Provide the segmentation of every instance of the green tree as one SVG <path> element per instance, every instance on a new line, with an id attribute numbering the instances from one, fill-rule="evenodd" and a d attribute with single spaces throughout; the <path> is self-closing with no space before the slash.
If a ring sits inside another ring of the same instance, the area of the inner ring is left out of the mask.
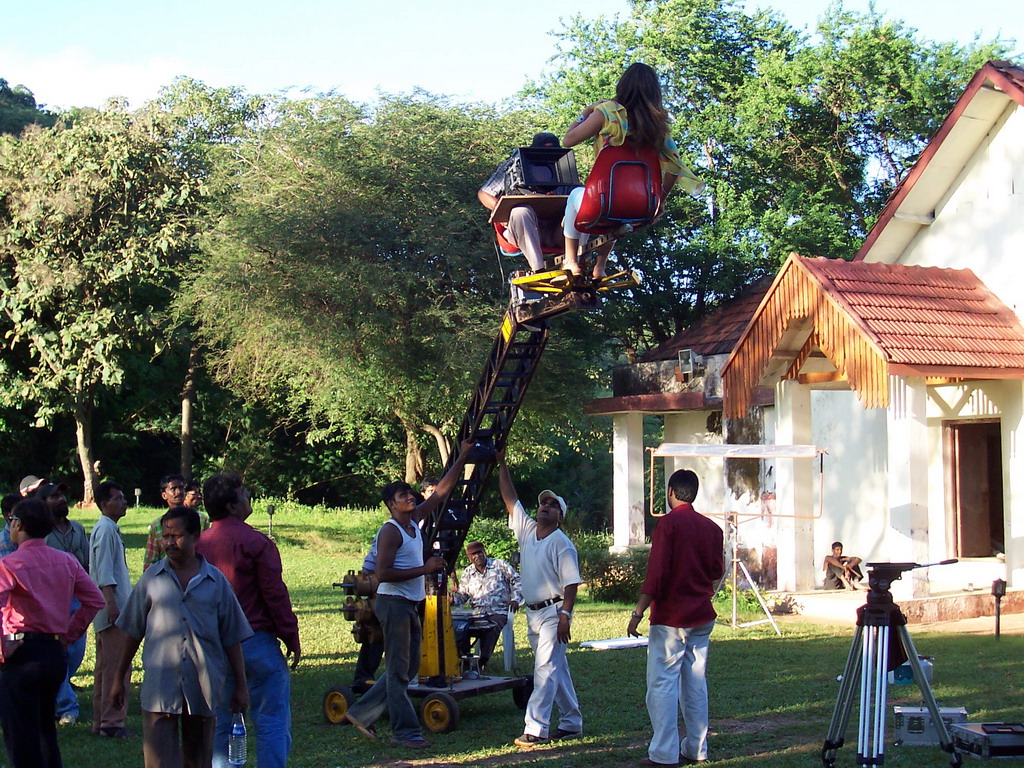
<path id="1" fill-rule="evenodd" d="M 206 254 L 183 301 L 199 322 L 199 335 L 210 349 L 213 377 L 246 399 L 266 403 L 284 417 L 307 422 L 307 441 L 391 442 L 398 434 L 406 479 L 417 480 L 424 472 L 423 437 L 431 436 L 442 462 L 499 325 L 507 290 L 496 266 L 484 209 L 477 203 L 474 192 L 509 151 L 537 130 L 531 115 L 455 105 L 423 93 L 384 97 L 369 113 L 335 95 L 279 103 L 262 131 L 235 147 L 235 159 L 223 169 L 236 189 L 217 228 L 206 240 Z M 549 367 L 534 386 L 539 391 L 523 421 L 550 429 L 555 412 L 579 411 L 580 397 L 594 386 L 584 346 L 562 339 L 553 345 L 560 365 Z"/>
<path id="2" fill-rule="evenodd" d="M 219 202 L 233 189 L 230 183 L 218 185 L 216 181 L 225 179 L 214 172 L 216 167 L 230 157 L 234 147 L 247 138 L 264 114 L 266 103 L 262 97 L 248 94 L 238 87 L 213 88 L 191 78 L 179 77 L 168 87 L 163 89 L 153 105 L 168 116 L 174 125 L 175 152 L 188 175 L 202 184 L 205 190 L 207 221 L 219 215 Z M 174 324 L 174 346 L 184 351 L 184 360 L 180 391 L 180 415 L 178 432 L 180 444 L 180 473 L 186 477 L 192 477 L 195 451 L 194 418 L 199 394 L 197 383 L 201 375 L 201 348 L 194 338 L 196 326 L 189 316 L 178 315 Z"/>
<path id="3" fill-rule="evenodd" d="M 28 125 L 52 126 L 57 117 L 49 111 L 39 108 L 32 92 L 22 84 L 11 87 L 6 79 L 0 78 L 0 134 L 19 134 Z"/>
<path id="4" fill-rule="evenodd" d="M 0 362 L 0 406 L 33 405 L 38 426 L 50 424 L 62 413 L 74 416 L 78 457 L 84 477 L 84 502 L 91 502 L 96 478 L 92 428 L 94 407 L 99 394 L 120 387 L 129 355 L 152 356 L 162 340 L 161 317 L 175 284 L 175 269 L 193 247 L 194 221 L 203 194 L 199 183 L 183 166 L 174 139 L 174 125 L 158 110 L 130 113 L 112 104 L 107 110 L 80 114 L 71 125 L 58 125 L 51 129 L 30 127 L 18 138 L 0 135 L 0 328 L 7 348 Z"/>
<path id="5" fill-rule="evenodd" d="M 790 251 L 847 258 L 854 253 L 884 201 L 954 102 L 972 73 L 987 59 L 1004 54 L 998 42 L 960 47 L 920 40 L 914 31 L 875 12 L 855 15 L 834 4 L 819 22 L 817 39 L 807 40 L 772 13 L 748 14 L 730 0 L 633 0 L 631 16 L 623 20 L 574 18 L 562 32 L 557 69 L 527 92 L 566 126 L 581 107 L 599 98 L 613 98 L 615 82 L 628 63 L 642 59 L 661 74 L 666 105 L 675 118 L 673 133 L 685 157 L 709 186 L 699 200 L 675 194 L 669 201 L 667 217 L 656 227 L 620 242 L 619 259 L 641 270 L 646 283 L 627 301 L 611 305 L 603 317 L 608 334 L 621 340 L 629 356 L 666 339 L 753 280 L 773 272 Z"/>

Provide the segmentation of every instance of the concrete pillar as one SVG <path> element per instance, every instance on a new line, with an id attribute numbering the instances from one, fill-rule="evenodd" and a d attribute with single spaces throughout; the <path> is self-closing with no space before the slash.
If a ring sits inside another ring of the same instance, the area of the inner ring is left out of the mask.
<path id="1" fill-rule="evenodd" d="M 887 472 L 889 524 L 886 549 L 892 562 L 927 562 L 929 553 L 928 528 L 928 453 L 927 388 L 923 378 L 908 378 L 892 376 L 890 380 L 890 403 L 887 413 Z M 907 592 L 906 582 L 910 581 L 909 590 L 913 597 L 924 597 L 929 594 L 928 569 L 918 569 L 903 577 L 902 583 L 894 584 L 894 594 Z"/>
<path id="2" fill-rule="evenodd" d="M 645 540 L 645 479 L 645 454 L 643 442 L 643 414 L 639 412 L 614 414 L 613 424 L 613 548 L 622 550 L 631 545 L 643 544 Z"/>
<path id="3" fill-rule="evenodd" d="M 805 591 L 814 588 L 816 575 L 812 521 L 814 494 L 814 463 L 806 459 L 775 459 L 776 477 L 776 510 L 779 515 L 777 541 L 778 589 L 788 591 Z M 812 417 L 810 389 L 795 380 L 784 380 L 775 385 L 775 442 L 779 445 L 808 444 L 812 442 Z"/>
<path id="4" fill-rule="evenodd" d="M 1004 399 L 1001 418 L 1002 464 L 1004 499 L 1005 569 L 1008 585 L 1015 588 L 1024 588 L 1024 382 L 1008 381 L 1003 384 L 1007 393 Z"/>

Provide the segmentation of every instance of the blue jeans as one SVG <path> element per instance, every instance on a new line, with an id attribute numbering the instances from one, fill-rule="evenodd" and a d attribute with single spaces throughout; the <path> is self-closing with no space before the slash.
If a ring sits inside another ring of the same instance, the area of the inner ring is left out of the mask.
<path id="1" fill-rule="evenodd" d="M 375 605 L 375 612 L 383 628 L 385 655 L 385 675 L 348 711 L 362 724 L 370 726 L 387 711 L 391 725 L 393 739 L 399 742 L 422 737 L 420 723 L 407 691 L 410 682 L 418 673 L 421 651 L 422 627 L 417 603 L 398 596 L 377 594 Z"/>
<path id="2" fill-rule="evenodd" d="M 256 762 L 260 768 L 282 768 L 286 765 L 291 746 L 290 673 L 278 639 L 269 631 L 260 631 L 241 643 L 250 700 L 249 716 L 251 729 L 255 729 L 256 743 Z M 227 749 L 232 717 L 228 695 L 216 709 L 216 726 L 212 768 L 227 768 Z M 234 675 L 229 673 L 224 692 L 229 693 L 234 687 Z"/>
<path id="3" fill-rule="evenodd" d="M 88 631 L 86 631 L 80 639 L 67 646 L 67 673 L 58 691 L 56 702 L 56 716 L 59 717 L 66 714 L 71 714 L 78 718 L 79 714 L 79 701 L 76 693 L 71 686 L 71 679 L 77 672 L 84 658 Z M 72 614 L 81 606 L 80 601 L 72 598 Z"/>

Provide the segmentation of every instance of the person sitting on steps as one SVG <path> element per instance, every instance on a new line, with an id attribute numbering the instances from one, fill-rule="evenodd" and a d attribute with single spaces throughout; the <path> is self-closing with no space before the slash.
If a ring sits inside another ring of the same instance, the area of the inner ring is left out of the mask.
<path id="1" fill-rule="evenodd" d="M 832 553 L 824 558 L 823 571 L 825 571 L 824 588 L 828 590 L 836 590 L 841 589 L 858 590 L 857 584 L 864 578 L 860 568 L 861 558 L 843 555 L 843 544 L 839 540 L 831 544 Z"/>

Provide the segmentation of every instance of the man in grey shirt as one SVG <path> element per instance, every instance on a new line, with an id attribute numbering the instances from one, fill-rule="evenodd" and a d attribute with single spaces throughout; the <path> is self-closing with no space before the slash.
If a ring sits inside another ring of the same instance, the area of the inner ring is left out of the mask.
<path id="1" fill-rule="evenodd" d="M 93 624 L 96 634 L 96 654 L 93 700 L 93 733 L 110 738 L 127 738 L 129 734 L 125 727 L 126 710 L 123 703 L 118 707 L 112 704 L 110 690 L 118 660 L 120 635 L 113 627 L 128 599 L 131 589 L 130 575 L 126 563 L 125 548 L 117 522 L 126 514 L 127 504 L 121 485 L 109 481 L 100 484 L 95 497 L 101 514 L 90 535 L 90 575 L 103 594 L 106 606 L 96 615 Z M 122 691 L 126 689 L 130 678 L 127 673 L 121 680 Z"/>
<path id="2" fill-rule="evenodd" d="M 214 711 L 225 691 L 229 663 L 235 679 L 229 707 L 232 712 L 245 711 L 249 701 L 241 643 L 253 634 L 231 586 L 224 575 L 194 551 L 201 529 L 198 512 L 188 507 L 175 507 L 162 516 L 162 545 L 167 556 L 148 569 L 139 580 L 116 624 L 126 634 L 111 685 L 111 698 L 116 705 L 123 705 L 124 694 L 119 682 L 126 673 L 144 637 L 143 663 L 144 677 L 140 693 L 143 716 L 143 745 L 145 768 L 211 764 L 215 722 Z"/>

